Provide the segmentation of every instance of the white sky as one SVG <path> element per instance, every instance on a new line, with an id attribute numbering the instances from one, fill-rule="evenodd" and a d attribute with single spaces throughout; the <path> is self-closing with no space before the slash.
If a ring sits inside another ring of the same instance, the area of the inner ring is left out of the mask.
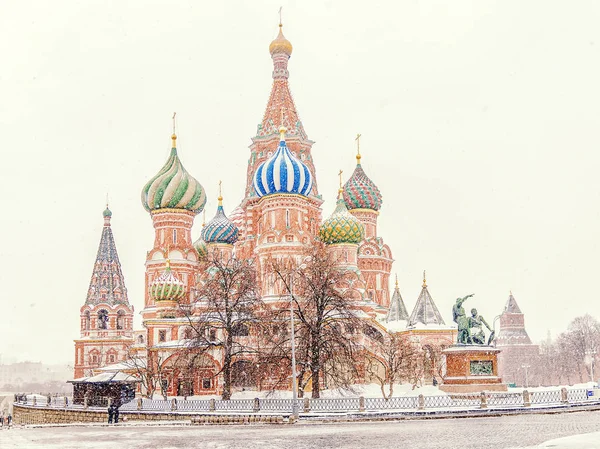
<path id="1" fill-rule="evenodd" d="M 172 111 L 177 111 L 180 155 L 186 168 L 208 191 L 207 217 L 215 214 L 218 179 L 222 179 L 227 213 L 242 199 L 250 141 L 263 114 L 272 81 L 268 44 L 277 35 L 278 7 L 283 4 L 285 34 L 295 48 L 289 65 L 291 89 L 307 133 L 316 143 L 313 150 L 320 190 L 325 199 L 324 217 L 333 210 L 339 168 L 349 177 L 354 167 L 354 136 L 360 131 L 364 167 L 384 196 L 378 231 L 392 249 L 403 296 L 410 312 L 419 294 L 423 269 L 427 269 L 430 292 L 447 322 L 451 321 L 450 309 L 455 298 L 473 292 L 477 295 L 465 305 L 476 306 L 490 322 L 503 308 L 511 288 L 525 315 L 528 332 L 536 341 L 563 331 L 572 318 L 587 312 L 599 319 L 597 280 L 600 234 L 598 137 L 600 128 L 600 3 L 595 1 L 425 1 L 376 2 L 354 1 L 250 1 L 246 2 L 150 1 L 51 1 L 1 2 L 0 7 L 0 118 L 3 201 L 0 282 L 0 351 L 5 359 L 73 362 L 73 339 L 79 337 L 79 310 L 85 299 L 100 236 L 106 191 L 110 194 L 113 228 L 131 302 L 136 308 L 136 327 L 141 327 L 145 254 L 153 245 L 153 223 L 139 202 L 141 187 L 161 168 L 169 153 Z M 193 237 L 199 236 L 200 216 L 194 226 Z"/>

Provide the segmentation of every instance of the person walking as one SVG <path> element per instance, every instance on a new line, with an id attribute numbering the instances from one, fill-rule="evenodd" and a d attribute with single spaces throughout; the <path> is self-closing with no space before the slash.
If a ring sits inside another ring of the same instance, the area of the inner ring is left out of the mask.
<path id="1" fill-rule="evenodd" d="M 112 424 L 113 422 L 114 409 L 112 403 L 108 408 L 108 424 Z"/>
<path id="2" fill-rule="evenodd" d="M 9 412 L 7 419 L 8 423 L 8 428 L 10 428 L 12 423 L 12 414 Z"/>
<path id="3" fill-rule="evenodd" d="M 119 407 L 118 405 L 114 405 L 113 407 L 114 415 L 114 423 L 117 424 L 119 420 Z"/>

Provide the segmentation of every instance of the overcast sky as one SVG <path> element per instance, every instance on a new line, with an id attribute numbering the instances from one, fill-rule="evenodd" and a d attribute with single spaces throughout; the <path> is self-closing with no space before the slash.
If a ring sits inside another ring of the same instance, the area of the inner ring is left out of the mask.
<path id="1" fill-rule="evenodd" d="M 291 89 L 308 136 L 316 142 L 313 151 L 325 217 L 333 211 L 339 169 L 347 179 L 355 166 L 354 136 L 360 131 L 363 167 L 384 194 L 378 232 L 392 249 L 403 297 L 410 312 L 420 291 L 422 270 L 427 269 L 430 292 L 448 324 L 455 297 L 476 293 L 466 306 L 477 306 L 490 323 L 501 312 L 511 289 L 525 315 L 528 334 L 537 341 L 562 332 L 572 318 L 587 312 L 600 319 L 597 284 L 600 218 L 599 138 L 600 134 L 600 3 L 596 1 L 374 1 L 250 1 L 246 2 L 152 1 L 57 1 L 5 1 L 0 4 L 0 118 L 3 201 L 0 283 L 0 349 L 3 359 L 73 362 L 73 339 L 79 337 L 79 309 L 84 304 L 101 232 L 105 196 L 109 191 L 113 230 L 138 328 L 143 304 L 145 254 L 153 245 L 153 223 L 139 201 L 142 186 L 161 168 L 169 154 L 172 112 L 177 111 L 179 153 L 186 168 L 208 190 L 207 217 L 215 214 L 218 181 L 222 178 L 225 210 L 229 212 L 242 200 L 250 141 L 263 114 L 272 82 L 269 44 L 278 32 L 278 7 L 283 4 L 284 32 L 295 48 L 289 64 Z M 201 217 L 194 224 L 193 239 L 199 236 Z"/>

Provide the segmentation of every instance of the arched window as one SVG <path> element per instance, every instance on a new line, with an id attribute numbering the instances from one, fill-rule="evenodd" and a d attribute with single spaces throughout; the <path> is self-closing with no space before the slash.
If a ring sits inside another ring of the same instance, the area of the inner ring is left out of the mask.
<path id="1" fill-rule="evenodd" d="M 138 340 L 138 344 L 144 344 L 144 337 L 143 335 L 139 335 L 137 339 Z"/>
<path id="2" fill-rule="evenodd" d="M 98 329 L 107 329 L 108 325 L 109 318 L 108 315 L 108 311 L 107 311 L 103 309 L 98 312 Z"/>
<path id="3" fill-rule="evenodd" d="M 90 312 L 88 311 L 87 310 L 84 314 L 84 328 L 85 330 L 89 330 L 90 328 Z"/>
<path id="4" fill-rule="evenodd" d="M 110 363 L 114 363 L 115 361 L 115 356 L 114 354 L 110 354 L 109 357 L 109 361 Z"/>
<path id="5" fill-rule="evenodd" d="M 192 330 L 189 328 L 185 328 L 183 334 L 183 338 L 186 339 L 191 339 L 192 337 Z"/>
<path id="6" fill-rule="evenodd" d="M 116 325 L 118 330 L 120 330 L 124 329 L 125 325 L 125 313 L 123 310 L 119 310 L 117 313 L 117 320 Z"/>

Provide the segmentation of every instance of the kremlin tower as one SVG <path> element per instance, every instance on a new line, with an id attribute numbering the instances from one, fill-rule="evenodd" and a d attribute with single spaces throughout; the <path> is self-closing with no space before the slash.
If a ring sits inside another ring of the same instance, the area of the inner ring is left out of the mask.
<path id="1" fill-rule="evenodd" d="M 104 223 L 101 238 L 85 303 L 80 310 L 80 338 L 75 341 L 75 353 L 74 378 L 92 376 L 92 369 L 122 361 L 128 357 L 128 348 L 133 342 L 133 306 L 129 304 L 123 275 L 111 227 L 112 212 L 107 206 L 103 213 Z"/>
<path id="2" fill-rule="evenodd" d="M 496 338 L 496 347 L 503 350 L 498 357 L 499 372 L 506 381 L 522 385 L 526 384 L 524 365 L 531 366 L 537 366 L 540 356 L 540 350 L 538 345 L 533 344 L 525 328 L 525 323 L 524 316 L 511 291 L 502 314 L 500 316 L 500 325 L 498 334 Z M 541 381 L 545 377 L 534 371 L 529 373 L 529 383 L 534 384 Z"/>

